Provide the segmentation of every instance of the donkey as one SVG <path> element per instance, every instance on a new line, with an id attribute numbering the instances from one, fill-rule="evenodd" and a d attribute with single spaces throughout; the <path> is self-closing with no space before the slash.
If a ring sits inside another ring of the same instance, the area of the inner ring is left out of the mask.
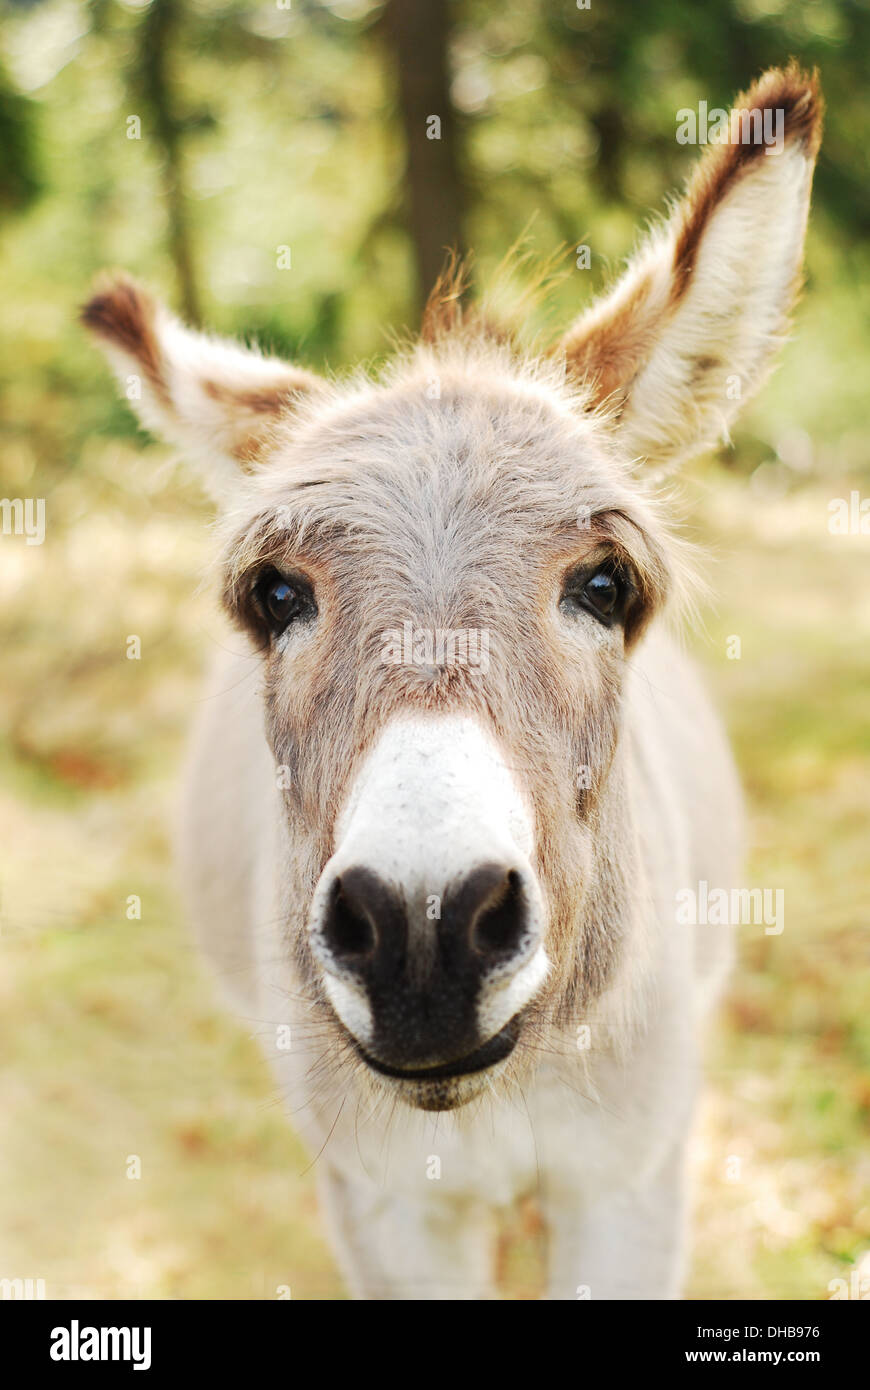
<path id="1" fill-rule="evenodd" d="M 735 105 L 731 129 L 751 134 L 707 149 L 670 217 L 648 237 L 615 288 L 578 318 L 556 346 L 536 353 L 459 302 L 455 279 L 442 281 L 430 300 L 420 336 L 376 376 L 327 381 L 300 367 L 187 330 L 133 281 L 117 275 L 102 285 L 82 313 L 123 381 L 139 379 L 141 421 L 196 459 L 220 506 L 222 602 L 240 635 L 218 660 L 193 740 L 181 834 L 181 861 L 195 929 L 235 1009 L 256 1028 L 288 1106 L 313 1154 L 326 1222 L 353 1296 L 374 1299 L 496 1298 L 492 1242 L 499 1211 L 532 1194 L 542 1215 L 548 1298 L 676 1298 L 682 1284 L 686 1243 L 686 1153 L 699 1072 L 699 1027 L 724 982 L 731 950 L 727 928 L 684 925 L 676 896 L 702 880 L 729 888 L 740 871 L 741 802 L 727 742 L 669 618 L 691 592 L 692 561 L 659 482 L 667 470 L 713 443 L 762 379 L 795 301 L 822 110 L 817 80 L 792 66 L 767 72 Z M 752 112 L 774 116 L 782 141 L 765 145 Z"/>

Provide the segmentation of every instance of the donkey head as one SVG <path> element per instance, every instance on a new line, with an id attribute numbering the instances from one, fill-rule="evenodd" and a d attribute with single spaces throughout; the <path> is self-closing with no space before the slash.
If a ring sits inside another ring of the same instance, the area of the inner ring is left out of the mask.
<path id="1" fill-rule="evenodd" d="M 647 241 L 613 291 L 580 318 L 551 353 L 531 358 L 457 313 L 448 293 L 433 299 L 422 339 L 374 381 L 326 382 L 304 370 L 186 330 L 128 279 L 114 278 L 83 313 L 121 376 L 139 378 L 143 422 L 201 461 L 225 515 L 223 601 L 261 664 L 265 728 L 281 790 L 281 915 L 301 985 L 344 1045 L 402 1099 L 422 1108 L 451 1108 L 479 1093 L 494 1075 L 534 1059 L 536 1025 L 600 1003 L 629 967 L 644 889 L 633 827 L 630 740 L 620 715 L 633 653 L 647 626 L 680 584 L 680 554 L 652 496 L 651 475 L 712 443 L 762 379 L 795 297 L 820 119 L 817 85 L 793 69 L 769 73 L 736 104 L 739 111 L 781 111 L 781 143 L 721 143 L 706 153 L 670 219 Z"/>

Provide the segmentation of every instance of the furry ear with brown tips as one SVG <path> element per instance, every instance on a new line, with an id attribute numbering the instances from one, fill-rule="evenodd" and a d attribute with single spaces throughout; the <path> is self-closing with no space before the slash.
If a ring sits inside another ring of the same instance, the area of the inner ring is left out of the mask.
<path id="1" fill-rule="evenodd" d="M 783 70 L 771 69 L 736 101 L 727 121 L 727 137 L 706 150 L 670 218 L 643 244 L 616 287 L 578 319 L 558 346 L 571 377 L 586 387 L 589 405 L 609 410 L 630 455 L 667 468 L 713 444 L 764 379 L 788 327 L 789 315 L 800 287 L 803 246 L 814 165 L 821 137 L 822 103 L 816 74 L 806 75 L 793 64 Z"/>
<path id="2" fill-rule="evenodd" d="M 277 424 L 290 417 L 302 396 L 323 386 L 321 380 L 309 372 L 234 343 L 189 330 L 133 279 L 121 273 L 104 277 L 81 312 L 81 320 L 98 339 L 133 409 L 149 429 L 200 461 L 204 483 L 216 496 L 226 495 L 242 472 L 253 471 L 266 453 Z"/>

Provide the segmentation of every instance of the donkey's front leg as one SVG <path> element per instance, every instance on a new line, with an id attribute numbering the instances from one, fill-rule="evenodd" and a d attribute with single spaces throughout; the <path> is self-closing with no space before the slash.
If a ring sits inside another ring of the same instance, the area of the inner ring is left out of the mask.
<path id="1" fill-rule="evenodd" d="M 685 1263 L 687 1196 L 685 1176 L 685 1143 L 681 1143 L 656 1172 L 636 1188 L 626 1188 L 599 1196 L 581 1209 L 564 1195 L 545 1202 L 545 1216 L 549 1229 L 548 1299 L 673 1299 L 680 1296 Z"/>
<path id="2" fill-rule="evenodd" d="M 493 1279 L 494 1252 L 491 1214 L 477 1202 L 451 1199 L 437 1193 L 409 1196 L 393 1194 L 365 1177 L 350 1178 L 330 1167 L 320 1177 L 320 1197 L 339 1262 L 353 1297 L 366 1300 L 486 1300 L 495 1297 Z"/>

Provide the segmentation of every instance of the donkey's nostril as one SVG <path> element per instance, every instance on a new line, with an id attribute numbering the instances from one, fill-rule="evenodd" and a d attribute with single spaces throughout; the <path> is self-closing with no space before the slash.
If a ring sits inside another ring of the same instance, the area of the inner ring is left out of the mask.
<path id="1" fill-rule="evenodd" d="M 495 970 L 519 970 L 534 948 L 537 940 L 527 881 L 521 868 L 495 861 L 486 861 L 452 882 L 444 895 L 441 915 L 432 920 L 424 911 L 420 893 L 415 893 L 411 915 L 401 886 L 370 868 L 356 863 L 335 873 L 325 887 L 321 910 L 312 924 L 314 952 L 329 975 L 352 975 L 388 1008 L 407 995 L 406 1012 L 430 1016 L 433 1001 L 471 1000 L 482 978 Z"/>
<path id="2" fill-rule="evenodd" d="M 322 928 L 323 940 L 335 959 L 351 964 L 364 962 L 375 956 L 384 928 L 392 923 L 400 909 L 393 890 L 376 874 L 361 867 L 355 867 L 347 870 L 333 882 Z"/>
<path id="3" fill-rule="evenodd" d="M 375 934 L 373 924 L 356 909 L 343 890 L 339 879 L 334 886 L 331 906 L 324 927 L 324 934 L 333 953 L 340 957 L 369 955 L 375 946 Z"/>
<path id="4" fill-rule="evenodd" d="M 516 954 L 523 944 L 528 928 L 528 909 L 520 875 L 515 869 L 506 870 L 503 866 L 493 864 L 481 866 L 470 875 L 462 886 L 456 906 L 466 921 L 470 947 L 480 956 L 486 958 L 504 958 Z"/>

